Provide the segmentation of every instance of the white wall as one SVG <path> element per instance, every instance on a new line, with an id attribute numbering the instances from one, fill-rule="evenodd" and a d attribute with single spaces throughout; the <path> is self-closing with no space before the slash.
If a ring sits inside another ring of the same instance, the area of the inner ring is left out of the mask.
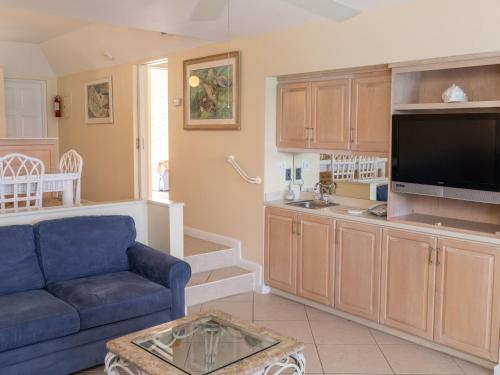
<path id="1" fill-rule="evenodd" d="M 57 93 L 57 82 L 54 72 L 48 62 L 39 45 L 35 44 L 0 41 L 0 70 L 3 70 L 4 78 L 27 79 L 41 80 L 46 81 L 47 95 L 46 112 L 47 110 L 47 137 L 58 137 L 58 120 L 53 116 L 52 103 L 53 98 Z M 0 136 L 4 136 L 4 128 L 5 130 L 3 107 L 4 109 L 4 84 L 0 76 Z"/>
<path id="2" fill-rule="evenodd" d="M 25 77 L 36 78 L 34 77 L 45 78 L 50 78 L 55 77 L 54 73 L 39 45 L 35 44 L 0 41 L 0 67 L 3 67 L 5 77 L 15 77 L 20 78 Z"/>

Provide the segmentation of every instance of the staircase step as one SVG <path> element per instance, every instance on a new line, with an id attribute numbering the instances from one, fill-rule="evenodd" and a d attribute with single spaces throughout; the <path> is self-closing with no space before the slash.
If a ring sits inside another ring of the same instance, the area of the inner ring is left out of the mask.
<path id="1" fill-rule="evenodd" d="M 190 306 L 222 298 L 241 293 L 253 291 L 254 287 L 254 274 L 250 271 L 234 266 L 229 267 L 225 267 L 209 271 L 194 273 L 186 289 L 186 304 Z"/>
<path id="2" fill-rule="evenodd" d="M 212 252 L 216 252 L 222 250 L 226 250 L 231 247 L 221 244 L 205 240 L 187 235 L 184 235 L 184 256 L 190 256 L 204 254 Z"/>
<path id="3" fill-rule="evenodd" d="M 210 271 L 222 268 L 234 266 L 236 265 L 236 257 L 235 253 L 233 249 L 229 249 L 197 255 L 187 256 L 183 259 L 190 264 L 191 268 L 193 274 Z"/>

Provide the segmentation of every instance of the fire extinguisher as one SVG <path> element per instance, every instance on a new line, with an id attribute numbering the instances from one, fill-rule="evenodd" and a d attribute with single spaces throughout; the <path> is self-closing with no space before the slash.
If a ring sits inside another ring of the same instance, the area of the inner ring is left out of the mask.
<path id="1" fill-rule="evenodd" d="M 62 100 L 61 96 L 57 95 L 54 99 L 54 115 L 56 118 L 60 118 L 61 116 L 61 106 Z"/>

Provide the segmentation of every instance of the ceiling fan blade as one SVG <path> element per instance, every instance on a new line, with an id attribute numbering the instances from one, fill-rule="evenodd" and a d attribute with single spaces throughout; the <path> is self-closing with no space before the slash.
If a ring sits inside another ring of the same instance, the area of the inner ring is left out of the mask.
<path id="1" fill-rule="evenodd" d="M 356 9 L 343 4 L 334 0 L 283 0 L 289 3 L 305 10 L 311 13 L 319 16 L 329 18 L 341 22 L 353 17 L 360 13 L 360 11 Z"/>
<path id="2" fill-rule="evenodd" d="M 199 0 L 193 11 L 189 20 L 195 22 L 214 21 L 218 19 L 227 6 L 229 0 Z"/>

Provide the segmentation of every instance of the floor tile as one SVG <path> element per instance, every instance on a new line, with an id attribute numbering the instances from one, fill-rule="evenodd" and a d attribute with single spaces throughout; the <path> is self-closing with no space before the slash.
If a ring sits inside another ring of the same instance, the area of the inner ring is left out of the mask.
<path id="1" fill-rule="evenodd" d="M 215 301 L 224 302 L 253 302 L 254 297 L 254 293 L 253 292 L 249 292 L 247 293 L 243 293 L 218 299 Z"/>
<path id="2" fill-rule="evenodd" d="M 314 343 L 312 333 L 308 321 L 258 321 L 257 324 L 268 328 L 282 335 L 292 337 L 299 341 L 306 343 Z"/>
<path id="3" fill-rule="evenodd" d="M 250 321 L 253 319 L 252 312 L 252 302 L 224 302 L 214 301 L 212 302 L 204 303 L 202 306 L 202 312 L 211 309 L 215 309 L 223 311 L 227 313 L 235 316 L 241 319 Z"/>
<path id="4" fill-rule="evenodd" d="M 370 329 L 371 332 L 377 344 L 398 344 L 402 345 L 407 344 L 413 344 L 410 342 L 405 340 L 389 334 L 374 329 Z"/>
<path id="5" fill-rule="evenodd" d="M 243 269 L 239 267 L 234 266 L 232 267 L 228 267 L 217 269 L 212 271 L 209 276 L 207 282 L 212 282 L 217 281 L 228 278 L 241 275 L 250 273 L 250 271 Z"/>
<path id="6" fill-rule="evenodd" d="M 466 361 L 456 358 L 454 358 L 455 361 L 463 371 L 466 375 L 493 375 L 494 371 L 493 369 L 490 369 L 482 367 Z"/>
<path id="7" fill-rule="evenodd" d="M 346 320 L 337 316 L 317 309 L 307 306 L 306 305 L 306 310 L 308 318 L 311 321 L 323 321 L 340 320 Z"/>
<path id="8" fill-rule="evenodd" d="M 396 374 L 464 374 L 460 368 L 450 356 L 431 349 L 425 348 L 414 344 L 409 345 L 379 345 L 382 351 Z"/>
<path id="9" fill-rule="evenodd" d="M 195 255 L 222 250 L 225 250 L 231 247 L 225 245 L 219 244 L 185 235 L 184 238 L 184 255 L 186 256 Z"/>
<path id="10" fill-rule="evenodd" d="M 259 294 L 255 294 L 254 299 L 254 320 L 286 320 L 290 321 L 295 320 L 301 320 L 306 321 L 307 317 L 304 305 L 295 302 L 281 297 L 269 294 L 263 295 Z"/>
<path id="11" fill-rule="evenodd" d="M 323 374 L 323 369 L 319 357 L 316 346 L 317 345 L 305 343 L 304 354 L 306 361 L 306 374 Z"/>
<path id="12" fill-rule="evenodd" d="M 311 321 L 310 323 L 314 338 L 315 343 L 324 345 L 331 344 L 376 344 L 368 328 L 353 322 L 342 320 L 335 321 Z"/>
<path id="13" fill-rule="evenodd" d="M 192 315 L 201 312 L 201 304 L 199 304 L 197 305 L 189 306 L 188 309 L 188 315 Z"/>
<path id="14" fill-rule="evenodd" d="M 187 285 L 187 287 L 192 286 L 203 284 L 207 282 L 211 274 L 211 271 L 207 271 L 205 272 L 201 272 L 192 274 L 190 279 Z"/>
<path id="15" fill-rule="evenodd" d="M 323 366 L 325 374 L 338 374 L 342 373 L 349 374 L 392 374 L 391 369 L 377 345 L 317 345 L 320 360 Z"/>

